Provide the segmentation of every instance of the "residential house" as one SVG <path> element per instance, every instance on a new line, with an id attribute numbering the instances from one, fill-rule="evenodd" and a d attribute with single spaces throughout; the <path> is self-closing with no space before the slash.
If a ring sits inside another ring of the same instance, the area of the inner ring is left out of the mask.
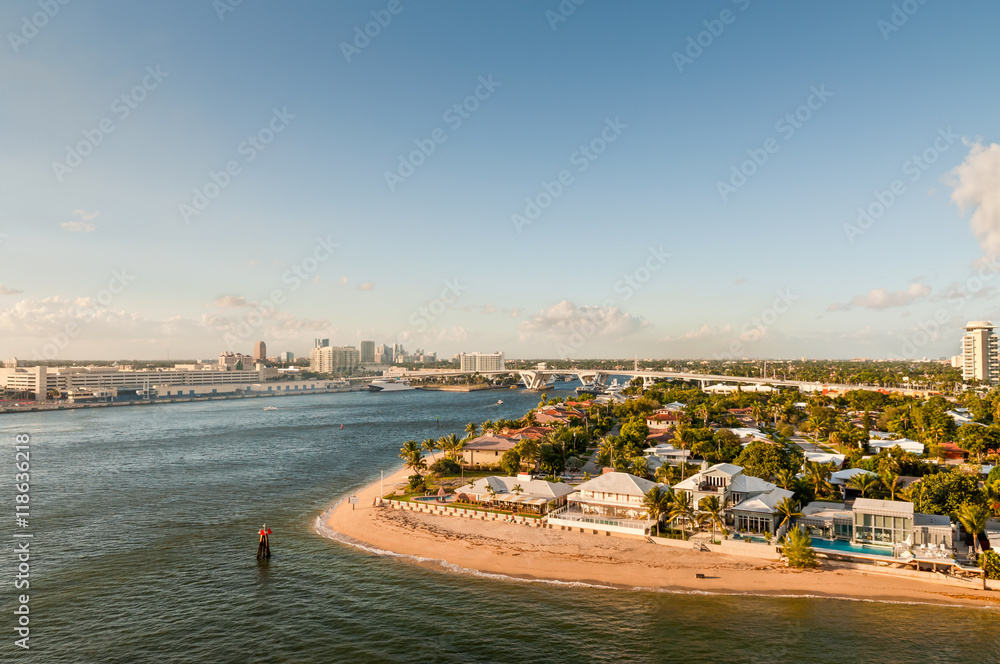
<path id="1" fill-rule="evenodd" d="M 915 513 L 911 502 L 893 501 L 859 498 L 850 503 L 812 502 L 804 508 L 798 523 L 806 528 L 814 538 L 836 541 L 847 541 L 857 545 L 883 546 L 888 553 L 895 548 L 912 548 L 916 553 L 921 548 L 950 551 L 954 544 L 954 534 L 950 519 L 946 516 Z M 879 548 L 873 548 L 872 555 L 879 555 Z M 816 543 L 817 548 L 823 548 L 821 543 Z"/>
<path id="2" fill-rule="evenodd" d="M 726 506 L 726 513 L 739 532 L 758 533 L 774 533 L 780 520 L 776 507 L 785 498 L 790 498 L 795 494 L 763 479 L 745 475 L 742 467 L 732 464 L 722 463 L 709 467 L 704 462 L 702 470 L 674 486 L 674 492 L 685 492 L 691 497 L 693 506 L 697 508 L 703 498 L 716 496 L 720 503 Z"/>
<path id="3" fill-rule="evenodd" d="M 502 436 L 491 434 L 485 434 L 466 442 L 462 450 L 463 462 L 466 466 L 492 466 L 498 464 L 504 453 L 512 449 L 517 445 L 518 441 Z"/>
<path id="4" fill-rule="evenodd" d="M 554 483 L 539 479 L 532 479 L 531 475 L 522 474 L 515 477 L 507 476 L 490 476 L 478 479 L 455 490 L 458 500 L 465 502 L 488 503 L 499 509 L 536 514 L 546 514 L 551 510 L 565 505 L 567 496 L 575 491 L 574 487 L 564 483 Z"/>
<path id="5" fill-rule="evenodd" d="M 607 472 L 575 487 L 576 492 L 568 496 L 566 507 L 551 513 L 547 518 L 548 524 L 566 527 L 581 528 L 611 533 L 647 535 L 655 520 L 649 519 L 643 504 L 645 495 L 656 483 L 627 473 L 617 472 Z"/>

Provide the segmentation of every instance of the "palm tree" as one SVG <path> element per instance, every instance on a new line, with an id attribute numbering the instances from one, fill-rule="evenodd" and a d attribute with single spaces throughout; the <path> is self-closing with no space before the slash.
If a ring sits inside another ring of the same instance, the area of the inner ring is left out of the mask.
<path id="1" fill-rule="evenodd" d="M 523 490 L 521 485 L 520 484 L 516 484 L 512 487 L 512 491 L 514 494 L 519 496 L 522 492 Z"/>
<path id="2" fill-rule="evenodd" d="M 683 481 L 685 474 L 685 465 L 684 461 L 686 457 L 684 452 L 690 444 L 694 443 L 696 439 L 694 432 L 690 429 L 686 427 L 678 427 L 674 434 L 673 443 L 681 448 L 682 452 L 681 473 L 681 480 Z"/>
<path id="3" fill-rule="evenodd" d="M 631 474 L 644 479 L 648 477 L 648 466 L 646 457 L 639 455 L 637 455 L 630 460 L 629 467 Z"/>
<path id="4" fill-rule="evenodd" d="M 779 523 L 779 528 L 785 524 L 792 525 L 797 518 L 803 516 L 803 512 L 799 511 L 800 507 L 798 503 L 792 499 L 786 497 L 775 506 L 776 512 L 783 517 Z"/>
<path id="5" fill-rule="evenodd" d="M 668 515 L 672 523 L 679 521 L 690 521 L 694 519 L 695 511 L 692 506 L 691 495 L 685 491 L 675 493 Z M 687 541 L 687 535 L 682 525 L 681 527 L 683 539 Z"/>
<path id="6" fill-rule="evenodd" d="M 719 526 L 720 531 L 724 531 L 724 506 L 717 496 L 707 496 L 701 500 L 699 505 L 702 513 L 710 524 L 712 529 L 712 542 L 715 541 L 714 536 L 716 524 Z"/>
<path id="7" fill-rule="evenodd" d="M 805 466 L 805 472 L 808 480 L 813 489 L 815 496 L 818 498 L 829 485 L 828 481 L 831 476 L 830 466 L 814 462 L 807 462 Z"/>
<path id="8" fill-rule="evenodd" d="M 420 470 L 426 469 L 426 462 L 423 458 L 420 444 L 414 440 L 407 440 L 400 449 L 399 457 L 403 460 L 407 467 L 412 468 L 415 474 L 420 474 Z"/>
<path id="9" fill-rule="evenodd" d="M 860 473 L 850 478 L 848 485 L 860 492 L 862 497 L 867 498 L 878 488 L 879 481 L 876 477 L 868 473 Z"/>
<path id="10" fill-rule="evenodd" d="M 777 427 L 777 422 L 778 418 L 784 414 L 784 406 L 777 402 L 770 405 L 769 410 L 773 418 L 773 425 L 776 430 Z"/>
<path id="11" fill-rule="evenodd" d="M 468 435 L 468 437 L 473 438 L 477 435 L 478 431 L 478 426 L 474 422 L 470 422 L 465 426 L 465 431 Z"/>
<path id="12" fill-rule="evenodd" d="M 895 501 L 898 494 L 902 487 L 900 476 L 895 473 L 889 472 L 882 474 L 881 479 L 882 483 L 885 487 L 889 495 L 890 501 Z"/>
<path id="13" fill-rule="evenodd" d="M 540 456 L 541 448 L 537 440 L 530 438 L 524 438 L 515 446 L 522 460 L 529 464 L 533 470 Z"/>
<path id="14" fill-rule="evenodd" d="M 964 528 L 973 538 L 973 558 L 977 557 L 978 545 L 978 537 L 980 533 L 984 532 L 989 515 L 988 510 L 983 506 L 970 503 L 965 503 L 959 509 L 955 515 Z"/>
<path id="15" fill-rule="evenodd" d="M 655 470 L 654 478 L 656 482 L 664 484 L 670 484 L 669 480 L 672 479 L 672 470 L 668 464 L 664 463 Z"/>
<path id="16" fill-rule="evenodd" d="M 492 420 L 487 420 L 482 423 L 482 429 L 481 429 L 484 434 L 488 432 L 493 432 L 495 424 Z"/>
<path id="17" fill-rule="evenodd" d="M 754 402 L 751 408 L 751 415 L 754 419 L 755 425 L 759 426 L 761 420 L 764 419 L 764 410 L 759 402 Z"/>
<path id="18" fill-rule="evenodd" d="M 704 425 L 707 429 L 710 413 L 707 403 L 703 402 L 696 407 L 695 412 L 703 419 Z"/>
<path id="19" fill-rule="evenodd" d="M 775 476 L 775 483 L 780 487 L 784 489 L 789 490 L 795 482 L 796 478 L 796 474 L 792 469 L 784 468 Z"/>
<path id="20" fill-rule="evenodd" d="M 643 502 L 643 506 L 649 519 L 654 520 L 654 536 L 658 534 L 658 527 L 660 520 L 664 514 L 670 509 L 672 501 L 672 494 L 664 490 L 658 485 L 650 488 L 644 495 Z"/>
<path id="21" fill-rule="evenodd" d="M 421 442 L 421 449 L 428 452 L 432 454 L 439 448 L 437 440 L 433 438 L 427 438 Z"/>

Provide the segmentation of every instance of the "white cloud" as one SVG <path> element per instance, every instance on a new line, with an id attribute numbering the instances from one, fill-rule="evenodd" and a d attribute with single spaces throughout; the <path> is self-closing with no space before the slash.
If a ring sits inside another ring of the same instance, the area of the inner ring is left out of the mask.
<path id="1" fill-rule="evenodd" d="M 704 324 L 699 328 L 677 336 L 669 336 L 663 337 L 660 341 L 670 342 L 685 341 L 692 341 L 710 338 L 720 335 L 726 335 L 731 334 L 732 330 L 731 324 L 721 328 L 715 328 L 707 324 Z"/>
<path id="2" fill-rule="evenodd" d="M 650 325 L 645 319 L 623 312 L 616 307 L 578 306 L 571 302 L 564 300 L 527 318 L 518 325 L 520 341 L 539 336 L 555 339 L 564 339 L 575 333 L 582 334 L 587 337 L 599 337 L 622 338 L 633 334 Z"/>
<path id="3" fill-rule="evenodd" d="M 365 282 L 359 285 L 359 290 L 366 291 L 372 290 L 374 288 L 374 284 L 370 282 Z"/>
<path id="4" fill-rule="evenodd" d="M 64 230 L 71 232 L 84 232 L 89 233 L 94 232 L 97 228 L 95 224 L 79 221 L 62 222 L 60 225 Z"/>
<path id="5" fill-rule="evenodd" d="M 979 141 L 971 145 L 970 153 L 964 162 L 951 171 L 948 183 L 953 188 L 951 200 L 963 210 L 972 209 L 970 224 L 973 234 L 986 254 L 991 255 L 1000 255 L 1000 144 L 994 143 L 984 147 Z"/>
<path id="6" fill-rule="evenodd" d="M 889 291 L 885 288 L 876 288 L 863 295 L 854 296 L 847 304 L 831 304 L 827 311 L 845 311 L 855 307 L 860 307 L 872 310 L 882 310 L 906 306 L 926 299 L 932 293 L 929 285 L 914 283 L 904 290 L 898 291 Z"/>
<path id="7" fill-rule="evenodd" d="M 80 209 L 75 209 L 77 210 L 73 210 L 72 214 L 77 216 L 86 221 L 90 221 L 94 219 L 99 215 L 99 211 L 95 211 L 90 213 Z"/>
<path id="8" fill-rule="evenodd" d="M 14 289 L 6 287 L 0 282 L 0 295 L 14 295 L 23 293 L 23 291 L 18 289 Z"/>
<path id="9" fill-rule="evenodd" d="M 343 285 L 347 285 L 349 280 L 347 276 L 342 276 L 338 281 L 339 284 Z"/>
<path id="10" fill-rule="evenodd" d="M 248 302 L 244 296 L 226 295 L 215 300 L 212 304 L 218 308 L 239 308 L 249 306 L 252 304 Z"/>

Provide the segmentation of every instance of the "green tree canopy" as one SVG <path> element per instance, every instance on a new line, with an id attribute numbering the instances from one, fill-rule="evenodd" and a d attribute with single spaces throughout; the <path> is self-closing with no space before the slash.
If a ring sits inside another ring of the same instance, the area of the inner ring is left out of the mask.
<path id="1" fill-rule="evenodd" d="M 743 467 L 745 475 L 767 479 L 777 476 L 783 468 L 790 468 L 788 455 L 781 447 L 762 441 L 755 441 L 747 445 L 732 463 Z"/>
<path id="2" fill-rule="evenodd" d="M 909 488 L 908 494 L 916 512 L 931 514 L 949 515 L 954 518 L 962 506 L 967 503 L 984 505 L 986 498 L 983 490 L 978 487 L 978 479 L 970 475 L 954 471 L 933 474 L 924 477 Z"/>

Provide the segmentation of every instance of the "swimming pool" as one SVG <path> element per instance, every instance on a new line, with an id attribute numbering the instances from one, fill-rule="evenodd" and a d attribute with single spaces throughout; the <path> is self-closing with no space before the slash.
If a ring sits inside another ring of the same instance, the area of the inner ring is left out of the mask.
<path id="1" fill-rule="evenodd" d="M 858 545 L 842 540 L 827 540 L 813 537 L 811 541 L 813 548 L 817 550 L 822 550 L 840 553 L 856 554 L 872 556 L 881 556 L 889 558 L 893 558 L 893 552 L 891 548 L 883 546 L 871 545 Z"/>

